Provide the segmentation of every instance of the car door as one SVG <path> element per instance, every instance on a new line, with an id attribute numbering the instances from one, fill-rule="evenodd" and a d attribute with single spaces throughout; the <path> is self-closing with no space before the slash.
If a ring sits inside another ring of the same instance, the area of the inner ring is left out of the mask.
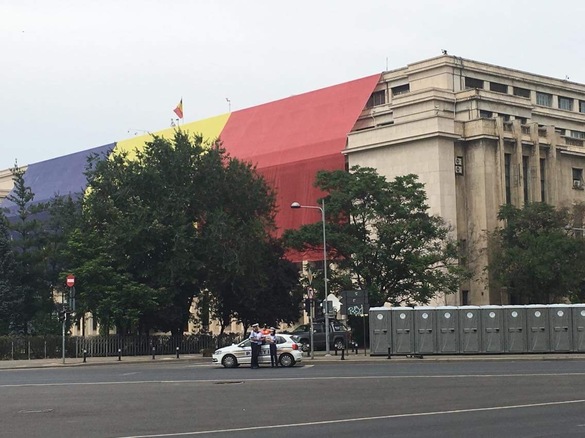
<path id="1" fill-rule="evenodd" d="M 239 364 L 251 364 L 251 343 L 249 339 L 246 339 L 238 344 L 234 350 L 230 352 L 230 353 L 235 355 Z"/>
<path id="2" fill-rule="evenodd" d="M 324 324 L 322 323 L 314 323 L 313 326 L 313 341 L 315 349 L 325 349 L 325 335 Z"/>

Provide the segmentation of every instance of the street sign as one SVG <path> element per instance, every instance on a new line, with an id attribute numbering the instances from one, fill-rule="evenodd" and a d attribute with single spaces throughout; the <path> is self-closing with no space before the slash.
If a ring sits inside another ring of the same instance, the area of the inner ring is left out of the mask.
<path id="1" fill-rule="evenodd" d="M 68 275 L 66 279 L 66 283 L 67 287 L 73 287 L 75 284 L 75 276 L 70 274 L 71 275 Z"/>
<path id="2" fill-rule="evenodd" d="M 342 314 L 349 315 L 358 316 L 363 315 L 368 312 L 369 309 L 368 296 L 367 292 L 363 290 L 354 290 L 350 291 L 341 291 L 342 303 Z"/>

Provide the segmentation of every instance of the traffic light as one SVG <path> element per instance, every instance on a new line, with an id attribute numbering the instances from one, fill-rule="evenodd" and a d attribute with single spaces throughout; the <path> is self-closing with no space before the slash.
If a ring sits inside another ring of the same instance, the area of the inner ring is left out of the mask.
<path id="1" fill-rule="evenodd" d="M 307 314 L 310 314 L 311 310 L 311 308 L 312 300 L 308 298 L 307 297 L 304 301 L 304 307 Z"/>
<path id="2" fill-rule="evenodd" d="M 62 309 L 63 310 L 59 310 L 58 317 L 60 322 L 64 322 L 66 317 L 66 311 Z"/>

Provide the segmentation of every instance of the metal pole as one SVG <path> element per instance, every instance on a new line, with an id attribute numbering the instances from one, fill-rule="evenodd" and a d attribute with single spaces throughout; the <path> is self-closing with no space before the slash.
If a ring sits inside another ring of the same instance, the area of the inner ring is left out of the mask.
<path id="1" fill-rule="evenodd" d="M 64 365 L 65 363 L 65 334 L 66 316 L 66 312 L 65 315 L 62 325 L 62 361 Z"/>
<path id="2" fill-rule="evenodd" d="M 311 359 L 314 359 L 314 325 L 313 326 L 314 320 L 314 299 L 310 297 L 310 355 Z"/>
<path id="3" fill-rule="evenodd" d="M 325 299 L 324 303 L 325 321 L 325 328 L 326 350 L 326 355 L 329 356 L 330 355 L 329 328 L 328 290 L 327 265 L 327 254 L 326 231 L 325 212 L 325 208 L 324 199 L 322 199 L 322 207 L 320 208 L 322 215 L 323 248 L 323 259 L 324 265 L 323 269 L 324 273 L 324 285 Z"/>
<path id="4" fill-rule="evenodd" d="M 318 209 L 321 211 L 322 221 L 323 245 L 323 259 L 324 267 L 323 265 L 324 279 L 324 288 L 325 298 L 323 308 L 325 316 L 325 324 L 326 356 L 330 355 L 329 331 L 330 332 L 329 328 L 328 301 L 327 303 L 328 289 L 327 266 L 327 252 L 326 233 L 325 210 L 325 203 L 323 198 L 321 206 L 308 206 L 302 205 L 297 202 L 293 202 L 290 207 L 295 209 L 300 208 L 305 208 Z"/>
<path id="5" fill-rule="evenodd" d="M 67 314 L 65 307 L 64 296 L 64 292 L 62 292 L 62 308 L 64 312 L 64 316 L 62 324 L 62 363 L 65 364 L 65 330 L 66 326 Z"/>

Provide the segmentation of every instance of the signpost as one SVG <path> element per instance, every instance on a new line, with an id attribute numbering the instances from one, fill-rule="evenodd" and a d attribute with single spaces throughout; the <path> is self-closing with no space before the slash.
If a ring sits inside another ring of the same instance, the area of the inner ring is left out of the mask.
<path id="1" fill-rule="evenodd" d="M 366 337 L 365 316 L 369 310 L 368 296 L 367 291 L 361 290 L 354 290 L 350 291 L 341 291 L 342 303 L 342 314 L 349 316 L 361 316 L 363 321 L 364 350 L 364 354 L 366 354 Z"/>
<path id="2" fill-rule="evenodd" d="M 62 361 L 65 365 L 65 348 L 66 330 L 67 316 L 70 310 L 74 310 L 74 295 L 75 275 L 69 274 L 66 278 L 66 285 L 69 289 L 68 299 L 66 303 L 64 292 L 62 295 L 61 306 L 62 326 Z M 71 305 L 69 309 L 68 305 Z"/>

